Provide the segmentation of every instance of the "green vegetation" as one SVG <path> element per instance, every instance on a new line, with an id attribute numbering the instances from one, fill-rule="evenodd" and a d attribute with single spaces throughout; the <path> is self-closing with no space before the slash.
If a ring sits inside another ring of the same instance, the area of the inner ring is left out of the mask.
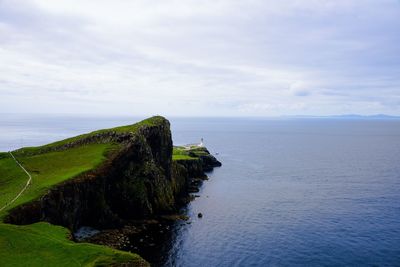
<path id="1" fill-rule="evenodd" d="M 52 149 L 57 149 L 57 148 L 67 144 L 73 143 L 82 139 L 89 138 L 98 135 L 110 133 L 120 134 L 123 133 L 134 133 L 141 128 L 145 126 L 153 126 L 160 125 L 165 119 L 160 116 L 156 116 L 149 118 L 139 122 L 131 125 L 123 126 L 107 129 L 98 130 L 93 132 L 77 136 L 38 147 L 26 147 L 15 151 L 16 153 L 21 154 L 36 154 L 46 152 Z"/>
<path id="2" fill-rule="evenodd" d="M 191 160 L 195 159 L 194 157 L 190 156 L 189 155 L 190 150 L 186 149 L 185 147 L 177 146 L 178 147 L 174 147 L 173 150 L 172 160 Z"/>
<path id="3" fill-rule="evenodd" d="M 143 126 L 154 126 L 162 124 L 165 120 L 162 116 L 155 116 L 132 125 L 100 130 L 70 138 L 46 145 L 38 147 L 28 147 L 19 149 L 13 152 L 14 155 L 32 176 L 32 183 L 20 198 L 0 213 L 0 219 L 4 216 L 7 210 L 40 197 L 44 192 L 52 186 L 95 168 L 106 158 L 107 153 L 118 148 L 117 144 L 104 143 L 106 144 L 90 144 L 62 150 L 57 148 L 89 137 L 107 133 L 134 133 Z M 18 166 L 8 153 L 0 153 L 0 208 L 15 197 L 25 184 L 28 178 L 21 168 Z"/>
<path id="4" fill-rule="evenodd" d="M 207 151 L 205 147 L 192 146 L 188 147 L 181 146 L 177 146 L 173 148 L 173 160 L 192 160 L 196 159 L 201 156 L 206 156 L 208 155 Z"/>
<path id="5" fill-rule="evenodd" d="M 206 148 L 204 147 L 192 147 L 189 152 L 191 153 L 189 154 L 195 157 L 206 156 L 207 156 L 210 154 L 208 153 Z"/>
<path id="6" fill-rule="evenodd" d="M 135 266 L 144 262 L 138 255 L 115 250 L 106 247 L 91 244 L 75 243 L 68 239 L 69 231 L 65 228 L 44 223 L 39 223 L 23 226 L 5 224 L 0 222 L 0 266 L 103 266 L 118 265 L 118 263 L 131 263 Z M 4 217 L 9 210 L 17 206 L 37 199 L 52 187 L 62 182 L 94 169 L 98 166 L 112 153 L 120 148 L 119 144 L 111 143 L 94 143 L 60 149 L 65 145 L 84 139 L 99 135 L 106 134 L 134 133 L 144 126 L 157 126 L 165 122 L 164 118 L 156 116 L 132 125 L 125 126 L 109 129 L 101 130 L 60 141 L 40 147 L 28 147 L 17 150 L 12 153 L 17 159 L 32 176 L 32 183 L 15 202 L 0 212 L 0 219 Z M 24 187 L 28 179 L 27 175 L 14 160 L 9 153 L 0 153 L 0 208 L 10 202 Z"/>
<path id="7" fill-rule="evenodd" d="M 33 200 L 44 194 L 50 187 L 66 180 L 74 177 L 86 171 L 93 169 L 97 166 L 106 158 L 106 154 L 119 146 L 111 144 L 90 144 L 65 150 L 35 155 L 24 156 L 19 152 L 13 154 L 17 159 L 32 176 L 32 183 L 22 195 L 12 204 L 0 213 L 0 217 L 5 215 L 5 212 L 16 206 Z M 16 196 L 26 183 L 28 177 L 9 155 L 0 159 L 0 184 L 5 186 L 0 186 L 0 207 L 4 206 L 6 203 Z"/>
<path id="8" fill-rule="evenodd" d="M 70 267 L 75 266 L 105 266 L 116 265 L 120 263 L 131 263 L 136 266 L 144 262 L 138 255 L 116 250 L 103 246 L 85 243 L 75 243 L 68 239 L 69 231 L 63 227 L 51 225 L 47 223 L 37 223 L 32 225 L 22 226 L 0 224 L 0 266 L 66 266 Z"/>
<path id="9" fill-rule="evenodd" d="M 0 208 L 1 208 L 14 198 L 18 193 L 25 185 L 28 179 L 26 173 L 20 168 L 12 157 L 9 153 L 1 153 L 0 156 Z M 2 211 L 0 215 L 1 216 Z"/>

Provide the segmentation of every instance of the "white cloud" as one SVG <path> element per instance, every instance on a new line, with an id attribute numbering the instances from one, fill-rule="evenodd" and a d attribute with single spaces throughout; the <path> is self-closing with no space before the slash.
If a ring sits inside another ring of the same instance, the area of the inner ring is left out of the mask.
<path id="1" fill-rule="evenodd" d="M 3 0 L 0 5 L 0 112 L 61 112 L 147 115 L 148 114 L 221 116 L 306 114 L 365 113 L 383 113 L 400 114 L 400 101 L 384 101 L 400 98 L 400 47 L 400 5 L 398 1 L 325 0 L 243 1 L 183 1 L 169 0 L 160 1 L 48 0 Z M 39 98 L 41 106 L 36 105 Z"/>

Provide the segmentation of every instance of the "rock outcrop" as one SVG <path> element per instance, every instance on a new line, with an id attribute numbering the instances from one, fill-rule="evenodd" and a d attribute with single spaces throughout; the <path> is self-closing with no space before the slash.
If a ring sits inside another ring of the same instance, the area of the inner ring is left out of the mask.
<path id="1" fill-rule="evenodd" d="M 22 224 L 27 224 L 39 221 L 44 221 L 67 227 L 73 231 L 83 225 L 102 229 L 122 225 L 125 220 L 149 218 L 153 216 L 173 212 L 177 210 L 193 187 L 193 177 L 205 177 L 204 172 L 221 165 L 206 149 L 199 155 L 192 154 L 192 160 L 176 161 L 172 160 L 173 147 L 169 123 L 166 119 L 159 117 L 156 124 L 144 126 L 133 133 L 102 133 L 94 136 L 86 137 L 70 143 L 61 145 L 58 149 L 67 149 L 71 147 L 97 142 L 115 142 L 120 144 L 120 149 L 110 154 L 105 162 L 95 169 L 82 174 L 52 188 L 40 199 L 13 209 L 5 219 L 7 223 Z"/>

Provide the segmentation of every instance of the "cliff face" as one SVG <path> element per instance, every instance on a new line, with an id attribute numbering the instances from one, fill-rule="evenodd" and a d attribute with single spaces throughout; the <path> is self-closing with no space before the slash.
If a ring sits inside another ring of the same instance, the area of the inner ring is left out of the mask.
<path id="1" fill-rule="evenodd" d="M 162 119 L 158 124 L 140 128 L 136 133 L 120 135 L 106 135 L 107 141 L 120 142 L 120 149 L 109 156 L 103 164 L 94 170 L 80 175 L 54 187 L 38 200 L 16 208 L 10 212 L 5 221 L 16 224 L 26 224 L 41 221 L 47 221 L 53 224 L 62 225 L 74 230 L 83 225 L 100 228 L 113 227 L 117 226 L 127 219 L 139 219 L 176 210 L 179 205 L 181 198 L 187 196 L 188 189 L 191 185 L 190 177 L 203 176 L 205 170 L 209 170 L 211 166 L 218 166 L 212 156 L 185 162 L 172 162 L 172 153 L 173 149 L 169 121 Z M 101 141 L 101 135 L 78 142 L 76 145 Z M 63 149 L 69 149 L 64 145 Z"/>

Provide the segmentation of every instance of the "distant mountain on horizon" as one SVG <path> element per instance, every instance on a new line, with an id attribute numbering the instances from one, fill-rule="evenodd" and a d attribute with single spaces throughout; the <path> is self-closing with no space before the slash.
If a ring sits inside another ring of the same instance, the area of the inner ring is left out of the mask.
<path id="1" fill-rule="evenodd" d="M 354 114 L 345 114 L 341 115 L 329 115 L 325 116 L 305 115 L 283 116 L 286 118 L 307 118 L 314 119 L 312 118 L 319 119 L 317 118 L 332 119 L 400 119 L 400 116 L 389 115 L 383 114 L 366 115 Z"/>

